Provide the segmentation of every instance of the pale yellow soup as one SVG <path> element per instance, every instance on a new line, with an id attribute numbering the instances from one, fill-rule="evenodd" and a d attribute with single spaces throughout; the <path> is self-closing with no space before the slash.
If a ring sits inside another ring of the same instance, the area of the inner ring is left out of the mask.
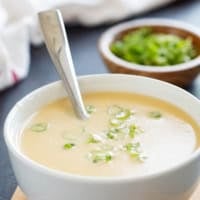
<path id="1" fill-rule="evenodd" d="M 78 119 L 75 115 L 68 99 L 61 99 L 44 106 L 28 119 L 21 134 L 20 143 L 22 152 L 31 159 L 47 167 L 66 172 L 76 174 L 87 176 L 140 176 L 157 172 L 172 167 L 186 159 L 195 151 L 199 144 L 199 139 L 200 127 L 191 117 L 178 108 L 168 103 L 154 98 L 130 93 L 99 92 L 95 93 L 89 93 L 84 95 L 84 101 L 91 118 L 84 121 Z"/>

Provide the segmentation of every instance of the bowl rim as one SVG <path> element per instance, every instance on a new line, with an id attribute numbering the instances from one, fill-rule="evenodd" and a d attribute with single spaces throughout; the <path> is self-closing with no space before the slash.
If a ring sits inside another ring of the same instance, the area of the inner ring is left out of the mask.
<path id="1" fill-rule="evenodd" d="M 199 66 L 200 64 L 200 55 L 189 61 L 179 64 L 166 66 L 162 67 L 163 66 L 141 65 L 136 63 L 132 63 L 118 57 L 111 52 L 109 46 L 112 42 L 114 37 L 120 33 L 126 30 L 133 28 L 138 28 L 146 26 L 156 26 L 169 27 L 179 29 L 185 32 L 189 32 L 196 36 L 200 39 L 200 29 L 190 24 L 177 20 L 162 18 L 141 18 L 143 19 L 129 20 L 131 21 L 121 23 L 112 27 L 108 29 L 101 35 L 99 40 L 98 43 L 99 50 L 103 57 L 104 57 L 109 60 L 116 65 L 131 70 L 135 70 L 143 72 L 164 73 L 177 72 L 186 70 L 194 68 Z"/>
<path id="2" fill-rule="evenodd" d="M 194 151 L 188 158 L 176 165 L 156 173 L 139 176 L 140 177 L 128 176 L 101 177 L 97 176 L 85 176 L 61 171 L 48 167 L 30 159 L 30 158 L 22 153 L 13 143 L 9 138 L 9 130 L 10 120 L 15 113 L 18 106 L 23 104 L 23 102 L 29 100 L 32 96 L 42 92 L 48 88 L 54 88 L 58 87 L 61 83 L 61 81 L 56 81 L 51 83 L 50 83 L 36 89 L 29 93 L 17 102 L 12 108 L 8 114 L 5 121 L 4 126 L 4 140 L 9 151 L 13 155 L 25 165 L 47 176 L 59 178 L 64 180 L 77 181 L 81 183 L 107 184 L 130 183 L 137 183 L 150 180 L 151 179 L 155 179 L 169 174 L 175 172 L 180 169 L 196 161 L 200 156 L 200 148 Z M 119 74 L 95 74 L 93 75 L 85 75 L 78 78 L 79 81 L 90 78 L 104 78 L 105 76 L 110 77 L 122 77 L 137 78 L 145 80 L 150 80 L 175 89 L 183 94 L 187 95 L 195 101 L 200 105 L 199 99 L 183 89 L 172 84 L 166 82 L 151 78 L 140 76 L 135 75 Z"/>

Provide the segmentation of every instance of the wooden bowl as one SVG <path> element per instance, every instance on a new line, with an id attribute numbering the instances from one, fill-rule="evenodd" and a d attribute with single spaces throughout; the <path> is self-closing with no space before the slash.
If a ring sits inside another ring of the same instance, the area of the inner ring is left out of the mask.
<path id="1" fill-rule="evenodd" d="M 190 25 L 185 23 L 172 20 L 160 19 L 143 19 L 139 20 L 135 20 L 120 24 L 113 27 L 107 30 L 101 37 L 99 41 L 99 47 L 100 53 L 106 65 L 107 65 L 111 72 L 118 73 L 122 73 L 139 75 L 146 76 L 166 81 L 175 84 L 179 86 L 184 87 L 190 84 L 197 76 L 200 72 L 200 30 Z M 145 66 L 129 62 L 122 59 L 114 55 L 110 50 L 110 45 L 115 41 L 121 38 L 126 34 L 130 32 L 138 29 L 144 27 L 150 27 L 154 32 L 159 33 L 168 33 L 177 35 L 181 37 L 186 38 L 191 37 L 194 47 L 198 51 L 198 56 L 192 60 L 181 64 L 170 66 L 161 67 L 157 66 Z"/>

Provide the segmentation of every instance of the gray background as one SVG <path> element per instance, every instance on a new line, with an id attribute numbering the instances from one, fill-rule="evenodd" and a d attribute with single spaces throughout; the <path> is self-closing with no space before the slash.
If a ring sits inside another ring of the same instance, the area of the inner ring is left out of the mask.
<path id="1" fill-rule="evenodd" d="M 54 70 L 46 50 L 44 46 L 31 48 L 31 62 L 30 73 L 27 79 L 13 87 L 5 91 L 0 93 L 0 200 L 9 200 L 16 186 L 16 181 L 11 168 L 3 138 L 3 123 L 8 112 L 15 103 L 26 94 L 43 85 L 58 79 L 58 77 Z M 101 59 L 98 53 L 97 46 L 97 42 L 99 37 L 104 30 L 110 26 L 105 25 L 103 26 L 89 28 L 78 26 L 68 27 L 68 34 L 71 46 L 75 67 L 76 65 L 76 71 L 78 75 L 100 73 L 106 73 L 108 72 Z M 155 11 L 138 16 L 137 18 L 144 17 L 163 17 L 185 21 L 200 27 L 200 0 L 184 0 Z M 200 77 L 198 77 L 194 83 L 190 87 L 186 88 L 189 91 L 199 98 L 200 98 Z"/>

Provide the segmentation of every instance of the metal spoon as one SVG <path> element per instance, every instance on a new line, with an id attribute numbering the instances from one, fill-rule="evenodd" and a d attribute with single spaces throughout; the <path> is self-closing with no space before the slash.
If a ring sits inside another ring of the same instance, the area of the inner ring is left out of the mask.
<path id="1" fill-rule="evenodd" d="M 89 115 L 88 114 L 84 106 L 79 87 L 76 76 L 72 59 L 68 41 L 67 36 L 65 30 L 64 24 L 61 13 L 59 10 L 50 10 L 48 11 L 44 11 L 39 13 L 39 19 L 44 38 L 45 42 L 46 45 L 52 60 L 61 79 L 66 90 L 68 94 L 74 109 L 78 117 L 82 119 L 87 119 Z"/>

